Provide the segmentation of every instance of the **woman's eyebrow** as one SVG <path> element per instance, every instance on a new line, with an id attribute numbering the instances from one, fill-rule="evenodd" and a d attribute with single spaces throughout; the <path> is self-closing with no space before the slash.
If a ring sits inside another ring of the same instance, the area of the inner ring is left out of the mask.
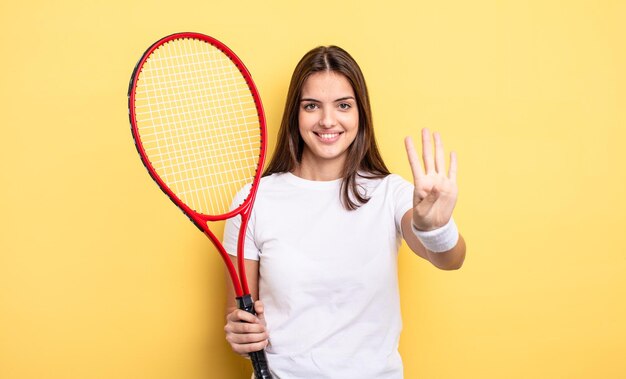
<path id="1" fill-rule="evenodd" d="M 352 96 L 344 96 L 346 97 L 342 97 L 335 100 L 333 101 L 336 102 L 348 100 L 354 100 L 356 99 Z M 320 102 L 322 101 L 312 98 L 301 98 L 300 101 L 301 102 L 305 101 L 316 102 Z"/>

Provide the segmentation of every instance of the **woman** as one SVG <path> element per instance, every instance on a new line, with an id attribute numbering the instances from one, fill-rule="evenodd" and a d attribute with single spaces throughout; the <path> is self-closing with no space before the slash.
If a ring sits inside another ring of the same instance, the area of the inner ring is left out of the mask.
<path id="1" fill-rule="evenodd" d="M 261 300 L 255 303 L 257 317 L 237 309 L 233 301 L 227 312 L 226 338 L 234 351 L 242 355 L 265 348 L 270 367 L 276 378 L 377 378 L 402 378 L 402 363 L 397 349 L 401 323 L 397 278 L 397 251 L 403 238 L 414 253 L 442 269 L 459 269 L 465 257 L 465 244 L 451 218 L 457 197 L 455 153 L 451 153 L 449 174 L 445 173 L 444 151 L 439 134 L 434 133 L 434 147 L 429 130 L 422 131 L 424 169 L 409 137 L 404 141 L 414 178 L 413 185 L 388 171 L 378 151 L 375 140 L 367 88 L 360 68 L 351 56 L 339 47 L 331 46 L 314 48 L 304 56 L 297 66 L 291 80 L 275 153 L 261 181 L 246 238 L 246 267 L 253 297 Z M 224 241 L 227 251 L 235 252 L 239 219 L 226 224 Z"/>

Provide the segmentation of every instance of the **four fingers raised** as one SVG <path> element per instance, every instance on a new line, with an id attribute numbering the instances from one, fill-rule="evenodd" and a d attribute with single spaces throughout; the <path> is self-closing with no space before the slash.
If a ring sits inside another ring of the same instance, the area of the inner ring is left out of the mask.
<path id="1" fill-rule="evenodd" d="M 434 132 L 432 136 L 428 128 L 424 128 L 421 133 L 422 139 L 422 154 L 423 168 L 415 148 L 412 137 L 405 137 L 405 146 L 412 173 L 416 181 L 425 175 L 445 173 L 445 152 L 442 139 L 440 133 Z M 457 165 L 457 159 L 455 151 L 450 153 L 450 168 L 449 166 L 447 177 L 456 183 Z"/>

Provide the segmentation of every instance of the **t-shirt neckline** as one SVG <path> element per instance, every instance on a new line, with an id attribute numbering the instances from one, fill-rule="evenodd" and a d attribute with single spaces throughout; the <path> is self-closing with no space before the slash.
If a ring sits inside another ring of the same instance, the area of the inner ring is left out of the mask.
<path id="1" fill-rule="evenodd" d="M 285 180 L 290 183 L 296 185 L 309 188 L 321 188 L 319 189 L 328 188 L 336 188 L 340 186 L 342 182 L 343 178 L 327 181 L 318 181 L 306 179 L 300 177 L 290 172 L 285 172 L 284 175 Z"/>

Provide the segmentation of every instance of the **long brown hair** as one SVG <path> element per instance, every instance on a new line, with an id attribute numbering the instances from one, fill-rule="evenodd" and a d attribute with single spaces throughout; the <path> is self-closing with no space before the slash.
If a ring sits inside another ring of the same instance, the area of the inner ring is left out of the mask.
<path id="1" fill-rule="evenodd" d="M 344 50 L 336 46 L 320 46 L 306 53 L 296 67 L 292 76 L 278 136 L 277 145 L 271 160 L 263 175 L 293 171 L 301 161 L 304 146 L 304 142 L 300 135 L 298 120 L 302 88 L 305 82 L 311 74 L 323 71 L 331 71 L 343 75 L 350 83 L 355 93 L 359 117 L 359 124 L 356 138 L 350 146 L 344 168 L 341 190 L 342 202 L 347 210 L 353 210 L 366 203 L 370 200 L 360 191 L 356 180 L 357 176 L 368 178 L 381 178 L 387 176 L 389 172 L 378 150 L 375 139 L 369 97 L 364 77 L 360 68 L 354 59 Z"/>

